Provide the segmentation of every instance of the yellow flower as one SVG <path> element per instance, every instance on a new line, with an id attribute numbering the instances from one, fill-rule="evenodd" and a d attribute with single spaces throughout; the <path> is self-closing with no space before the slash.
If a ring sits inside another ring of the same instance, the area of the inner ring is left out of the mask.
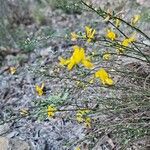
<path id="1" fill-rule="evenodd" d="M 108 22 L 111 18 L 110 14 L 109 16 L 108 14 L 104 20 L 104 22 Z"/>
<path id="2" fill-rule="evenodd" d="M 92 68 L 93 68 L 94 65 L 87 59 L 84 59 L 82 62 L 82 63 L 85 67 L 89 69 Z"/>
<path id="3" fill-rule="evenodd" d="M 85 30 L 86 34 L 87 42 L 92 42 L 90 41 L 94 39 L 94 36 L 96 32 L 96 30 L 89 27 L 90 26 L 85 26 Z"/>
<path id="4" fill-rule="evenodd" d="M 90 117 L 86 117 L 85 120 L 85 126 L 89 128 L 91 128 L 91 118 Z"/>
<path id="5" fill-rule="evenodd" d="M 40 97 L 41 96 L 42 96 L 44 92 L 44 90 L 43 92 L 44 86 L 46 84 L 42 83 L 41 87 L 37 85 L 35 87 L 36 91 Z"/>
<path id="6" fill-rule="evenodd" d="M 84 88 L 86 87 L 86 84 L 84 82 L 80 81 L 76 81 L 77 87 Z"/>
<path id="7" fill-rule="evenodd" d="M 47 113 L 48 117 L 52 117 L 56 114 L 54 113 L 58 110 L 54 107 L 55 106 L 49 105 L 47 109 Z"/>
<path id="8" fill-rule="evenodd" d="M 80 47 L 76 46 L 73 47 L 74 51 L 72 55 L 68 64 L 68 70 L 70 70 L 76 65 L 80 63 L 85 57 L 84 49 Z"/>
<path id="9" fill-rule="evenodd" d="M 107 53 L 106 52 L 103 56 L 103 60 L 107 60 L 105 61 L 110 60 L 111 56 L 111 54 Z"/>
<path id="10" fill-rule="evenodd" d="M 83 117 L 82 119 L 83 114 L 82 113 L 81 114 L 79 110 L 76 115 L 76 120 L 79 122 L 83 122 Z"/>
<path id="11" fill-rule="evenodd" d="M 84 121 L 85 126 L 90 128 L 91 126 L 91 118 L 87 116 L 86 117 L 87 113 L 91 112 L 88 110 L 79 110 L 76 115 L 76 119 L 79 123 L 83 123 Z"/>
<path id="12" fill-rule="evenodd" d="M 80 116 L 76 116 L 76 120 L 80 123 L 84 121 L 84 119 Z"/>
<path id="13" fill-rule="evenodd" d="M 134 34 L 136 33 L 132 34 L 132 36 L 128 38 L 126 38 L 122 41 L 121 45 L 125 47 L 128 47 L 129 45 L 130 44 L 136 40 L 135 38 L 136 34 Z M 125 48 L 121 48 L 121 47 L 117 49 L 117 53 L 119 54 L 123 54 L 125 52 Z"/>
<path id="14" fill-rule="evenodd" d="M 114 41 L 117 37 L 117 35 L 115 34 L 116 33 L 111 30 L 109 28 L 107 31 L 106 37 L 111 40 Z"/>
<path id="15" fill-rule="evenodd" d="M 95 73 L 95 77 L 97 78 L 101 78 L 100 79 L 102 83 L 102 84 L 107 85 L 113 85 L 113 81 L 109 76 L 107 72 L 106 73 L 105 69 L 101 68 Z"/>
<path id="16" fill-rule="evenodd" d="M 71 58 L 71 61 L 76 64 L 82 63 L 85 67 L 89 69 L 93 67 L 93 65 L 90 61 L 90 58 L 86 57 L 85 55 L 85 51 L 82 47 L 74 46 L 74 52 Z"/>
<path id="17" fill-rule="evenodd" d="M 133 33 L 131 37 L 128 38 L 130 43 L 136 41 L 136 37 L 135 39 L 136 35 L 136 33 Z"/>
<path id="18" fill-rule="evenodd" d="M 65 59 L 61 57 L 59 57 L 59 62 L 60 60 L 59 64 L 63 66 L 68 64 L 70 61 L 69 59 Z"/>
<path id="19" fill-rule="evenodd" d="M 113 15 L 111 10 L 109 9 L 107 9 L 107 15 L 104 20 L 106 22 L 108 21 L 112 18 L 112 14 Z"/>
<path id="20" fill-rule="evenodd" d="M 90 80 L 89 78 L 89 83 L 92 84 L 94 83 L 94 75 Z"/>
<path id="21" fill-rule="evenodd" d="M 132 19 L 131 20 L 131 26 L 132 24 L 134 27 L 135 23 L 136 25 L 139 20 L 140 20 L 141 16 L 139 15 L 134 15 Z"/>
<path id="22" fill-rule="evenodd" d="M 71 35 L 71 40 L 73 41 L 77 41 L 78 35 L 74 32 L 72 32 Z"/>
<path id="23" fill-rule="evenodd" d="M 76 147 L 75 150 L 81 150 L 80 147 Z"/>
<path id="24" fill-rule="evenodd" d="M 119 54 L 123 54 L 125 50 L 124 48 L 119 48 L 115 50 L 117 51 L 116 52 Z"/>
<path id="25" fill-rule="evenodd" d="M 20 114 L 23 116 L 27 116 L 29 113 L 27 108 L 23 108 L 21 109 L 20 110 Z"/>
<path id="26" fill-rule="evenodd" d="M 126 47 L 130 44 L 129 40 L 130 39 L 126 38 L 122 41 L 122 45 Z"/>
<path id="27" fill-rule="evenodd" d="M 83 116 L 89 112 L 88 110 L 78 110 L 78 111 L 76 115 L 76 120 L 79 122 L 83 122 L 84 120 Z"/>
<path id="28" fill-rule="evenodd" d="M 85 51 L 82 47 L 76 46 L 73 47 L 74 51 L 72 55 L 69 59 L 64 59 L 60 57 L 59 60 L 60 60 L 60 64 L 63 65 L 67 65 L 68 69 L 69 70 L 70 70 L 76 65 L 80 63 L 84 65 L 85 67 L 90 69 L 91 67 L 92 69 L 93 65 L 90 61 L 88 57 L 85 56 Z"/>
<path id="29" fill-rule="evenodd" d="M 135 41 L 135 35 L 134 33 L 131 37 L 127 38 L 126 38 L 122 41 L 122 45 L 126 47 L 130 45 L 129 44 Z"/>
<path id="30" fill-rule="evenodd" d="M 74 51 L 74 52 L 71 58 L 72 61 L 73 59 L 75 63 L 78 64 L 83 60 L 85 59 L 85 51 L 82 47 L 76 46 L 73 47 Z"/>
<path id="31" fill-rule="evenodd" d="M 16 73 L 16 67 L 10 67 L 9 70 L 12 75 Z"/>
<path id="32" fill-rule="evenodd" d="M 120 27 L 121 23 L 122 22 L 118 19 L 115 19 L 115 25 L 116 27 Z"/>

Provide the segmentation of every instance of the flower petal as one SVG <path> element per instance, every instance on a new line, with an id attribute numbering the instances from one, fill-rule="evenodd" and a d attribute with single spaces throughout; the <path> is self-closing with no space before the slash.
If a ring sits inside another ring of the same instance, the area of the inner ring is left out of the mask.
<path id="1" fill-rule="evenodd" d="M 85 59 L 85 60 L 82 61 L 82 63 L 85 67 L 89 69 L 93 68 L 94 65 L 89 61 Z"/>
<path id="2" fill-rule="evenodd" d="M 70 61 L 70 59 L 65 59 L 61 57 L 59 57 L 59 62 L 60 60 L 59 64 L 63 66 L 68 64 Z"/>

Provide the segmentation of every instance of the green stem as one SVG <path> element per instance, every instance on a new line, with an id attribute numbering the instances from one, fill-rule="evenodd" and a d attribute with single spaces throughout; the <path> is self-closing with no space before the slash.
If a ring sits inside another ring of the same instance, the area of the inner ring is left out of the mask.
<path id="1" fill-rule="evenodd" d="M 142 31 L 134 26 L 133 26 L 129 23 L 122 19 L 114 16 L 114 17 L 112 18 L 117 19 L 124 23 L 130 27 L 138 32 L 148 39 L 150 42 L 150 37 L 147 36 L 149 35 L 147 35 Z"/>
<path id="2" fill-rule="evenodd" d="M 103 18 L 105 18 L 104 15 L 101 14 L 96 10 L 92 7 L 87 4 L 82 0 L 81 1 L 82 5 L 83 4 L 92 10 L 96 13 Z M 142 53 L 142 52 L 134 43 L 133 41 L 132 44 L 139 52 L 139 54 L 140 52 L 142 56 L 146 59 L 149 64 L 150 62 L 146 55 Z M 115 28 L 126 38 L 128 38 L 128 36 L 117 27 L 110 21 L 107 22 L 110 24 Z M 102 14 L 108 14 L 104 11 L 102 10 L 100 11 L 104 13 Z M 116 18 L 117 20 L 117 17 Z M 130 26 L 131 26 L 131 25 L 130 24 Z"/>

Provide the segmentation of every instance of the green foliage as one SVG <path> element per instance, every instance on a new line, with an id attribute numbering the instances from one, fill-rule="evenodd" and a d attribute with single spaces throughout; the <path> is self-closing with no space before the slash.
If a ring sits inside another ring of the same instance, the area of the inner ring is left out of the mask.
<path id="1" fill-rule="evenodd" d="M 35 104 L 37 108 L 35 113 L 34 111 L 34 113 L 35 115 L 33 116 L 38 117 L 38 120 L 41 121 L 47 118 L 47 108 L 49 105 L 54 106 L 57 108 L 63 105 L 67 100 L 69 93 L 67 92 L 63 92 L 65 93 L 60 93 L 56 95 L 52 95 L 47 98 L 48 99 L 44 99 L 37 101 L 35 101 Z"/>
<path id="2" fill-rule="evenodd" d="M 65 103 L 68 97 L 69 93 L 67 92 L 63 92 L 65 93 L 60 93 L 57 95 L 52 95 L 50 96 L 46 99 L 38 101 L 36 104 L 38 107 L 44 107 L 49 105 L 53 105 L 57 107 L 58 106 L 60 106 Z"/>
<path id="3" fill-rule="evenodd" d="M 27 38 L 24 42 L 24 40 L 19 43 L 21 49 L 25 52 L 30 52 L 34 50 L 36 48 L 37 44 L 35 43 L 37 43 L 36 39 L 32 38 L 34 39 L 31 39 Z"/>
<path id="4" fill-rule="evenodd" d="M 116 125 L 116 128 L 113 134 L 116 135 L 117 138 L 120 143 L 120 145 L 121 143 L 123 147 L 122 148 L 128 147 L 128 144 L 133 142 L 147 135 L 147 137 L 150 133 L 150 129 L 149 131 L 148 127 L 144 128 L 142 126 L 138 125 L 138 122 L 136 125 L 136 123 L 132 125 L 132 122 L 130 126 L 130 124 L 128 125 Z"/>
<path id="5" fill-rule="evenodd" d="M 38 6 L 33 10 L 32 15 L 32 16 L 34 20 L 38 25 L 41 25 L 45 24 L 46 21 L 46 17 L 45 17 L 43 9 L 41 9 L 41 6 Z"/>
<path id="6" fill-rule="evenodd" d="M 56 1 L 52 0 L 48 0 L 48 2 L 49 2 L 51 7 L 54 9 L 56 8 L 61 9 L 66 13 L 76 13 L 81 14 L 82 12 L 81 7 L 82 7 L 80 3 L 79 4 L 79 0 L 54 0 Z"/>
<path id="7" fill-rule="evenodd" d="M 1 45 L 5 47 L 18 48 L 18 49 L 22 48 L 21 45 L 23 40 L 25 40 L 28 34 L 26 30 L 24 28 L 20 27 L 14 28 L 9 24 L 10 25 L 6 25 L 0 26 L 0 45 Z"/>
<path id="8" fill-rule="evenodd" d="M 53 27 L 48 26 L 43 28 L 42 27 L 40 34 L 41 35 L 47 37 L 47 36 L 50 37 L 54 34 L 55 31 L 51 28 Z"/>
<path id="9" fill-rule="evenodd" d="M 142 12 L 142 21 L 147 22 L 149 23 L 150 21 L 150 9 L 148 8 L 144 8 Z"/>

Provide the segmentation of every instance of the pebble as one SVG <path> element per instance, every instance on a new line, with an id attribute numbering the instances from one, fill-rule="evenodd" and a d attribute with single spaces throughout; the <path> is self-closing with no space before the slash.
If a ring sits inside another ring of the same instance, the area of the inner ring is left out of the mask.
<path id="1" fill-rule="evenodd" d="M 8 150 L 9 148 L 9 140 L 8 139 L 4 137 L 0 137 L 0 150 Z"/>
<path id="2" fill-rule="evenodd" d="M 6 123 L 2 125 L 0 125 L 0 135 L 4 134 L 9 130 L 10 126 L 11 125 Z"/>
<path id="3" fill-rule="evenodd" d="M 30 150 L 30 147 L 28 143 L 24 141 L 17 139 L 18 138 L 11 139 L 4 137 L 0 137 L 0 150 Z"/>

